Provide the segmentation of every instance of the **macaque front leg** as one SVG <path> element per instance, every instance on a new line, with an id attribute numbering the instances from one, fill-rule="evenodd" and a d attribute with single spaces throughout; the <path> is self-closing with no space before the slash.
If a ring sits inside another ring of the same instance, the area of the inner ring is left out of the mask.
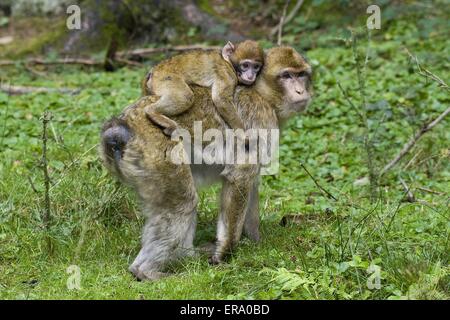
<path id="1" fill-rule="evenodd" d="M 237 112 L 237 109 L 235 105 L 233 100 L 234 92 L 236 86 L 236 82 L 231 78 L 231 79 L 224 77 L 223 78 L 217 77 L 212 87 L 212 99 L 216 108 L 218 112 L 227 124 L 233 129 L 244 129 L 243 123 Z"/>
<path id="2" fill-rule="evenodd" d="M 245 213 L 244 231 L 245 235 L 250 239 L 256 242 L 260 242 L 260 236 L 259 227 L 260 223 L 259 200 L 259 179 L 256 179 L 254 182 L 250 192 L 250 196 L 246 214 Z"/>
<path id="3" fill-rule="evenodd" d="M 226 255 L 230 253 L 233 248 L 238 242 L 241 236 L 247 208 L 250 198 L 250 193 L 257 170 L 251 165 L 246 165 L 240 166 L 236 165 L 230 170 L 230 174 L 225 175 L 221 196 L 221 212 L 219 218 L 217 230 L 217 238 L 215 251 L 209 262 L 213 264 L 221 263 Z"/>
<path id="4" fill-rule="evenodd" d="M 222 262 L 225 256 L 231 253 L 231 250 L 240 238 L 245 217 L 245 209 L 248 199 L 248 189 L 242 188 L 229 181 L 224 181 L 222 192 L 221 206 L 222 206 L 217 228 L 217 237 L 215 251 L 209 261 L 213 264 L 218 264 Z"/>

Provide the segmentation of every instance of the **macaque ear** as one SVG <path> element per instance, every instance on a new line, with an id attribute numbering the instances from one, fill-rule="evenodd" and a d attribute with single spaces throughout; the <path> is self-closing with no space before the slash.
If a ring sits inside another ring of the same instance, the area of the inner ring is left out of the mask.
<path id="1" fill-rule="evenodd" d="M 229 40 L 228 43 L 223 47 L 222 52 L 222 56 L 226 61 L 230 62 L 230 57 L 233 53 L 235 50 L 235 46 Z"/>

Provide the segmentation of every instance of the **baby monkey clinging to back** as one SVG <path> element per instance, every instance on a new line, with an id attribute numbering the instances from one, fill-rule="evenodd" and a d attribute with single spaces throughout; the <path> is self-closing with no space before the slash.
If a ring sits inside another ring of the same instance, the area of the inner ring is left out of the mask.
<path id="1" fill-rule="evenodd" d="M 234 91 L 237 84 L 251 85 L 255 82 L 256 78 L 264 63 L 264 52 L 256 41 L 247 40 L 238 44 L 236 47 L 229 41 L 220 52 L 213 50 L 196 50 L 175 56 L 160 63 L 149 72 L 143 81 L 143 96 L 152 94 L 160 97 L 158 101 L 146 107 L 145 113 L 156 124 L 164 128 L 164 133 L 170 136 L 177 126 L 177 122 L 168 118 L 182 113 L 192 107 L 193 93 L 189 85 L 197 85 L 205 87 L 212 87 L 212 100 L 219 113 L 228 125 L 233 129 L 244 129 L 243 123 L 238 115 L 233 100 Z"/>

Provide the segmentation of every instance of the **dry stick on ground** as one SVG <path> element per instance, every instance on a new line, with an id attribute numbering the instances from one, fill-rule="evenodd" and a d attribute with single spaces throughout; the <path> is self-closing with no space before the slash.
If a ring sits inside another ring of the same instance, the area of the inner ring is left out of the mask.
<path id="1" fill-rule="evenodd" d="M 91 59 L 73 58 L 69 58 L 50 60 L 46 60 L 39 58 L 32 58 L 25 61 L 30 64 L 43 65 L 47 65 L 68 64 L 78 64 L 92 66 L 101 66 L 103 65 L 103 61 L 99 61 Z"/>
<path id="2" fill-rule="evenodd" d="M 443 196 L 441 195 L 446 195 L 446 193 L 442 192 L 440 192 L 433 190 L 423 187 L 417 187 L 417 189 L 418 189 L 425 192 L 438 195 Z"/>
<path id="3" fill-rule="evenodd" d="M 295 16 L 302 6 L 304 1 L 305 0 L 298 0 L 291 12 L 287 16 L 284 20 L 283 22 L 283 26 L 289 23 Z M 280 27 L 280 25 L 278 25 L 272 29 L 270 35 L 273 37 L 279 31 Z"/>
<path id="4" fill-rule="evenodd" d="M 27 63 L 26 62 L 24 66 L 25 68 L 25 69 L 36 76 L 41 77 L 46 77 L 47 75 L 46 73 L 35 69 L 29 64 Z"/>
<path id="5" fill-rule="evenodd" d="M 40 194 L 39 193 L 35 186 L 33 181 L 32 180 L 30 176 L 27 176 L 27 178 L 31 187 L 34 193 L 35 192 L 36 194 Z"/>
<path id="6" fill-rule="evenodd" d="M 153 54 L 159 53 L 172 52 L 170 51 L 177 52 L 181 52 L 193 50 L 220 50 L 222 47 L 214 46 L 192 45 L 188 45 L 184 46 L 172 46 L 153 48 L 140 48 L 127 51 L 120 51 L 116 53 L 117 58 L 130 57 L 137 56 L 142 57 Z"/>
<path id="7" fill-rule="evenodd" d="M 301 166 L 319 189 L 320 190 L 326 194 L 328 198 L 330 198 L 334 200 L 334 201 L 338 201 L 338 199 L 331 194 L 331 193 L 321 186 L 308 170 L 304 164 L 302 163 L 300 163 Z"/>
<path id="8" fill-rule="evenodd" d="M 17 62 L 16 61 L 8 60 L 0 60 L 0 66 L 6 66 L 15 65 Z"/>
<path id="9" fill-rule="evenodd" d="M 32 65 L 58 65 L 62 64 L 71 65 L 80 65 L 100 67 L 104 66 L 104 61 L 100 61 L 91 59 L 75 58 L 69 58 L 50 60 L 46 60 L 39 58 L 32 58 L 22 61 L 0 60 L 0 66 L 12 66 L 18 64 L 24 63 L 28 67 Z M 143 66 L 137 62 L 131 61 L 130 60 L 117 58 L 116 60 L 120 62 L 128 65 L 137 66 Z"/>
<path id="10" fill-rule="evenodd" d="M 42 118 L 43 127 L 42 140 L 42 155 L 41 164 L 44 175 L 45 194 L 44 197 L 44 210 L 43 219 L 44 227 L 47 233 L 46 237 L 48 252 L 51 253 L 51 240 L 49 235 L 51 218 L 51 212 L 50 193 L 49 195 L 50 187 L 50 179 L 48 171 L 47 146 L 48 137 L 47 134 L 47 125 L 51 120 L 52 116 L 50 112 L 45 111 Z"/>
<path id="11" fill-rule="evenodd" d="M 21 86 L 6 85 L 0 84 L 0 91 L 13 95 L 23 94 L 36 93 L 50 93 L 55 92 L 71 94 L 77 94 L 81 91 L 80 89 L 58 88 L 35 87 Z"/>
<path id="12" fill-rule="evenodd" d="M 115 60 L 116 61 L 120 63 L 121 63 L 132 66 L 138 67 L 142 67 L 145 65 L 139 62 L 130 60 L 123 58 L 116 57 Z"/>
<path id="13" fill-rule="evenodd" d="M 345 91 L 340 82 L 337 82 L 337 84 L 340 90 L 344 97 L 347 101 L 351 107 L 357 114 L 361 119 L 361 120 L 363 119 L 363 115 L 362 115 L 357 107 L 350 98 L 347 92 L 348 91 Z"/>
<path id="14" fill-rule="evenodd" d="M 440 78 L 428 70 L 423 67 L 419 62 L 417 56 L 413 56 L 407 48 L 405 48 L 406 52 L 409 56 L 410 58 L 414 60 L 419 71 L 419 74 L 432 80 L 438 83 L 439 86 L 444 88 L 448 90 L 450 89 L 448 85 Z"/>
<path id="15" fill-rule="evenodd" d="M 383 175 L 398 163 L 412 148 L 423 135 L 434 127 L 446 117 L 450 112 L 450 106 L 436 118 L 432 121 L 423 125 L 421 129 L 406 143 L 398 154 L 381 170 L 380 175 L 381 176 Z M 441 79 L 426 69 L 421 66 L 417 58 L 417 57 L 411 55 L 411 53 L 406 49 L 411 58 L 415 60 L 416 63 L 419 70 L 419 74 L 434 81 L 438 83 L 439 86 L 445 89 L 450 90 L 449 86 Z"/>
<path id="16" fill-rule="evenodd" d="M 409 161 L 403 168 L 403 171 L 407 170 L 411 165 L 413 165 L 414 162 L 422 152 L 424 150 L 419 150 Z"/>
<path id="17" fill-rule="evenodd" d="M 450 112 L 450 107 L 449 107 L 435 119 L 431 122 L 422 126 L 422 128 L 406 143 L 398 154 L 381 170 L 380 175 L 381 176 L 383 175 L 398 163 L 412 148 L 416 143 L 425 133 L 429 131 L 447 116 Z"/>
<path id="18" fill-rule="evenodd" d="M 413 203 L 416 201 L 414 195 L 411 191 L 411 189 L 401 177 L 399 177 L 399 179 L 404 189 L 407 196 L 406 198 L 408 202 Z"/>
<path id="19" fill-rule="evenodd" d="M 181 52 L 193 50 L 220 50 L 222 47 L 215 46 L 193 45 L 187 45 L 185 46 L 172 46 L 153 48 L 142 48 L 126 51 L 120 51 L 115 54 L 115 60 L 121 63 L 138 67 L 142 67 L 141 63 L 127 59 L 126 57 L 144 57 L 153 54 L 171 52 Z M 18 64 L 24 63 L 28 65 L 55 65 L 62 64 L 96 66 L 104 67 L 104 61 L 90 59 L 76 58 L 68 58 L 52 60 L 46 60 L 39 58 L 31 58 L 24 61 L 0 60 L 0 66 L 12 66 Z"/>

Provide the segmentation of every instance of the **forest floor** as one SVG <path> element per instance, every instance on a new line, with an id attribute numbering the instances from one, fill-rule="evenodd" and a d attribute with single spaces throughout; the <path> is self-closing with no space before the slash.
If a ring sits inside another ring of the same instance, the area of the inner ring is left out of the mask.
<path id="1" fill-rule="evenodd" d="M 0 299 L 323 299 L 400 299 L 407 298 L 450 299 L 450 224 L 449 203 L 450 181 L 450 122 L 447 118 L 425 135 L 402 161 L 380 180 L 376 200 L 369 201 L 369 187 L 362 178 L 368 175 L 366 151 L 363 141 L 365 127 L 337 85 L 342 85 L 357 108 L 362 105 L 352 47 L 347 41 L 337 41 L 333 46 L 311 49 L 306 54 L 315 70 L 314 80 L 315 98 L 308 111 L 289 121 L 282 132 L 280 152 L 280 173 L 262 178 L 261 196 L 262 242 L 256 244 L 244 238 L 226 264 L 210 267 L 205 257 L 189 258 L 169 266 L 173 276 L 154 282 L 137 282 L 127 270 L 139 250 L 139 240 L 143 219 L 139 214 L 139 205 L 132 191 L 117 184 L 101 165 L 97 153 L 101 124 L 140 97 L 139 82 L 146 70 L 124 68 L 112 73 L 66 66 L 54 67 L 39 75 L 19 68 L 1 69 L 0 74 L 4 82 L 14 85 L 81 88 L 79 95 L 41 93 L 13 96 L 0 92 Z M 421 64 L 449 84 L 450 41 L 443 26 L 428 37 L 412 37 L 415 25 L 398 23 L 389 32 L 373 37 L 370 46 L 362 39 L 357 49 L 362 61 L 369 46 L 369 57 L 365 74 L 369 137 L 374 149 L 373 162 L 377 172 L 389 161 L 424 123 L 435 118 L 450 105 L 449 91 L 419 74 L 419 69 L 406 50 L 418 57 Z M 196 245 L 214 239 L 219 187 L 201 191 Z M 41 163 L 42 143 L 42 113 L 49 109 L 53 117 L 49 124 L 48 161 L 50 172 L 51 227 L 47 232 L 44 227 L 44 181 Z M 319 183 L 336 197 L 337 201 L 324 196 L 300 164 L 305 166 Z M 80 270 L 80 288 L 71 290 L 75 270 Z M 406 192 L 401 179 L 414 195 L 415 202 L 405 201 Z M 294 217 L 283 224 L 279 223 L 285 216 Z"/>

